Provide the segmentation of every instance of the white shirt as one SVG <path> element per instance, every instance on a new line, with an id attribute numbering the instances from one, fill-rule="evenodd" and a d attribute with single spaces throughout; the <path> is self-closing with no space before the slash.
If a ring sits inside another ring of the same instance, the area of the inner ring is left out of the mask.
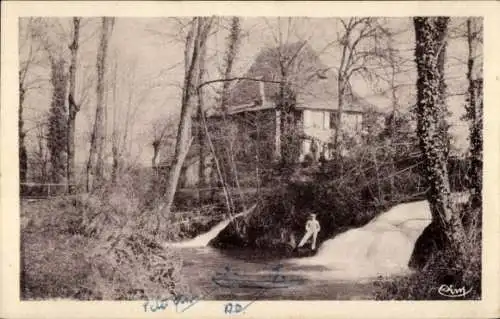
<path id="1" fill-rule="evenodd" d="M 319 220 L 313 219 L 309 220 L 308 220 L 306 224 L 306 231 L 319 232 L 320 230 L 320 225 L 318 221 Z"/>

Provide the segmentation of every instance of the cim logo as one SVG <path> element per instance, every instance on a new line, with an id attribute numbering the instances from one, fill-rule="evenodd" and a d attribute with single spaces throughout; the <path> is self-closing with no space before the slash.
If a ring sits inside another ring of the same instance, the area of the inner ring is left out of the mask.
<path id="1" fill-rule="evenodd" d="M 456 288 L 452 285 L 446 285 L 442 284 L 438 289 L 438 293 L 442 296 L 453 298 L 465 297 L 467 295 L 472 291 L 472 288 L 468 290 L 464 286 L 457 288 Z"/>

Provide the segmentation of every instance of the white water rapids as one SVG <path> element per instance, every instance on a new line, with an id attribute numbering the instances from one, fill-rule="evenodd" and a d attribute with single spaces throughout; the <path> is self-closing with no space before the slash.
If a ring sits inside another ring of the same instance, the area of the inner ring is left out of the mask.
<path id="1" fill-rule="evenodd" d="M 323 266 L 329 270 L 314 274 L 310 272 L 311 276 L 319 275 L 322 279 L 326 276 L 341 279 L 366 278 L 381 275 L 385 276 L 403 273 L 408 271 L 408 263 L 414 248 L 416 241 L 425 228 L 429 225 L 432 219 L 429 204 L 426 200 L 398 205 L 383 213 L 364 226 L 344 232 L 329 240 L 324 241 L 316 255 L 308 258 L 292 259 L 291 263 L 300 265 Z"/>
<path id="2" fill-rule="evenodd" d="M 256 204 L 242 212 L 231 217 L 219 223 L 212 228 L 207 232 L 187 241 L 172 243 L 168 243 L 167 246 L 180 247 L 189 247 L 193 248 L 198 247 L 206 247 L 210 241 L 218 235 L 222 230 L 228 226 L 231 221 L 240 216 L 243 216 L 248 214 L 254 210 L 256 206 Z"/>
<path id="3" fill-rule="evenodd" d="M 376 217 L 363 227 L 352 229 L 322 243 L 316 255 L 311 257 L 290 259 L 281 261 L 289 268 L 286 273 L 321 279 L 356 280 L 382 275 L 387 276 L 408 272 L 408 263 L 414 248 L 416 241 L 425 228 L 429 225 L 432 219 L 428 201 L 420 201 L 397 205 Z M 166 244 L 170 246 L 185 248 L 200 248 L 208 246 L 209 241 L 214 238 L 235 218 L 252 212 L 256 205 L 214 226 L 211 230 L 192 239 L 183 242 Z"/>

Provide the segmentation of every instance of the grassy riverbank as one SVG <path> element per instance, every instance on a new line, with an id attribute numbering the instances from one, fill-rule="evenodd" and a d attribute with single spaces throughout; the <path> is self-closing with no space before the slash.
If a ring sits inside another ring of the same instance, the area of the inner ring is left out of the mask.
<path id="1" fill-rule="evenodd" d="M 21 299 L 65 298 L 89 300 L 124 300 L 168 295 L 185 289 L 180 271 L 182 267 L 182 257 L 161 245 L 167 241 L 175 241 L 193 237 L 206 231 L 225 217 L 216 205 L 208 205 L 171 213 L 167 216 L 162 216 L 154 211 L 146 209 L 141 204 L 140 197 L 129 189 L 110 189 L 93 196 L 72 196 L 41 200 L 22 200 L 21 206 Z"/>

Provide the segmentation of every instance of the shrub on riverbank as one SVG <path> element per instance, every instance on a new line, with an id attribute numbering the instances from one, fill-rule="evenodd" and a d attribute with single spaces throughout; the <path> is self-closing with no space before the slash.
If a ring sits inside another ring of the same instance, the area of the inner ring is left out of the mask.
<path id="1" fill-rule="evenodd" d="M 166 294 L 172 293 L 172 289 L 177 288 L 180 281 L 178 272 L 181 266 L 173 253 L 165 249 L 152 239 L 142 235 L 140 230 L 129 227 L 120 228 L 120 222 L 126 218 L 126 212 L 114 209 L 112 214 L 110 208 L 94 198 L 68 197 L 22 204 L 21 251 L 21 295 L 23 299 L 65 298 L 90 300 L 113 299 L 131 299 L 148 296 L 160 291 Z M 94 216 L 104 216 L 97 223 Z M 159 276 L 164 281 L 158 281 Z"/>
<path id="2" fill-rule="evenodd" d="M 70 196 L 37 201 L 23 201 L 21 207 L 21 295 L 23 299 L 67 298 L 89 300 L 126 300 L 144 298 L 166 297 L 175 293 L 182 293 L 185 289 L 181 272 L 182 260 L 176 252 L 163 246 L 166 241 L 193 237 L 209 229 L 224 217 L 217 206 L 211 205 L 195 208 L 190 211 L 176 212 L 164 216 L 151 209 L 147 210 L 141 205 L 140 194 L 126 182 L 120 186 L 106 187 L 91 195 Z"/>

